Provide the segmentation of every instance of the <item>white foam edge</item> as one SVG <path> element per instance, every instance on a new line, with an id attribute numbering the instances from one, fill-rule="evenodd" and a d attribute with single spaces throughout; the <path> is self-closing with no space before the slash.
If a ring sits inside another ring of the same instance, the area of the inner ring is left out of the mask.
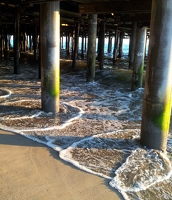
<path id="1" fill-rule="evenodd" d="M 102 135 L 110 135 L 118 132 L 122 132 L 125 130 L 118 130 L 118 128 L 115 132 L 115 130 L 112 132 L 103 133 L 95 135 L 82 139 L 79 141 L 75 142 L 69 147 L 60 151 L 59 153 L 59 157 L 67 162 L 71 163 L 73 165 L 82 170 L 90 173 L 93 174 L 100 176 L 104 178 L 112 180 L 112 178 L 101 173 L 98 173 L 91 170 L 84 166 L 81 166 L 78 162 L 73 159 L 72 158 L 70 153 L 70 149 L 71 150 L 77 147 L 78 144 L 85 141 L 92 140 L 93 138 L 97 138 Z M 124 131 L 130 130 L 131 129 L 128 129 Z M 133 130 L 137 130 L 139 129 L 135 129 Z"/>
<path id="2" fill-rule="evenodd" d="M 62 148 L 54 144 L 51 144 L 56 140 L 51 138 L 48 138 L 48 136 L 44 138 L 47 140 L 50 140 L 46 142 L 47 141 L 43 141 L 39 139 L 38 138 L 24 133 L 24 132 L 17 130 L 4 127 L 1 126 L 0 129 L 6 131 L 18 134 L 23 136 L 29 139 L 34 141 L 45 145 L 55 150 L 56 151 L 60 152 L 62 149 Z"/>
<path id="3" fill-rule="evenodd" d="M 43 131 L 57 129 L 62 129 L 68 126 L 75 120 L 81 118 L 81 116 L 85 113 L 80 107 L 74 106 L 71 105 L 65 102 L 63 102 L 64 106 L 65 104 L 74 108 L 76 108 L 80 110 L 80 111 L 77 116 L 74 117 L 68 120 L 64 123 L 59 126 L 55 126 L 44 128 L 37 128 L 24 130 L 22 129 L 19 131 L 40 131 L 45 130 Z M 2 120 L 5 119 L 11 120 L 26 119 L 37 117 L 43 113 L 43 111 L 40 111 L 35 114 L 31 116 L 27 116 L 15 118 L 6 118 L 8 117 L 1 118 Z M 21 100 L 20 101 L 16 101 L 14 102 L 28 101 L 26 100 Z M 34 100 L 28 100 L 31 101 L 36 101 Z"/>
<path id="4" fill-rule="evenodd" d="M 84 166 L 82 166 L 78 163 L 80 162 L 78 162 L 73 159 L 72 158 L 71 153 L 70 155 L 70 150 L 71 150 L 77 147 L 78 144 L 85 141 L 92 140 L 92 139 L 101 135 L 104 135 L 102 134 L 99 134 L 95 135 L 82 139 L 79 141 L 75 142 L 69 147 L 59 152 L 59 156 L 62 160 L 66 160 L 65 161 L 70 163 L 80 169 L 87 172 L 95 175 L 99 175 L 100 176 L 111 180 L 112 178 L 103 174 L 99 173 L 97 173 L 91 170 Z"/>
<path id="5" fill-rule="evenodd" d="M 0 98 L 6 98 L 10 96 L 11 95 L 11 91 L 6 89 L 2 89 L 2 91 L 5 91 L 9 93 L 6 95 L 4 95 L 0 96 Z"/>
<path id="6" fill-rule="evenodd" d="M 20 130 L 7 128 L 2 126 L 0 127 L 4 130 L 9 131 L 20 134 L 30 139 L 35 141 L 46 145 L 50 147 L 59 152 L 60 151 L 63 149 L 57 145 L 51 143 L 55 141 L 55 139 L 53 139 L 47 136 L 46 138 L 45 136 L 46 140 L 50 140 L 48 142 L 44 142 L 35 137 L 31 136 L 27 134 L 26 133 L 26 132 L 33 131 L 41 131 L 57 129 L 62 129 L 71 124 L 72 122 L 73 121 L 81 117 L 84 112 L 81 108 L 74 106 L 71 107 L 73 107 L 77 108 L 81 111 L 79 113 L 76 117 L 69 119 L 71 120 L 68 120 L 63 124 L 59 126 L 55 126 L 41 129 L 28 129 L 26 130 L 22 129 Z M 24 119 L 37 117 L 44 111 L 41 111 L 29 117 L 13 118 L 16 119 L 22 119 L 20 118 Z M 62 102 L 65 104 L 70 106 L 72 105 L 65 102 Z"/>
<path id="7" fill-rule="evenodd" d="M 52 144 L 55 140 L 48 136 L 44 138 L 46 138 L 46 140 L 50 140 L 47 142 L 43 141 L 33 136 L 28 135 L 24 133 L 20 130 L 16 131 L 17 130 L 1 127 L 1 129 L 22 135 L 23 136 L 34 141 L 48 146 L 56 151 L 60 152 L 59 153 L 59 156 L 61 159 L 66 161 L 72 164 L 78 168 L 89 173 L 100 176 L 107 179 L 112 180 L 112 178 L 103 174 L 99 173 L 97 173 L 89 169 L 84 166 L 81 166 L 77 161 L 73 160 L 72 160 L 70 156 L 67 157 L 66 155 L 70 155 L 68 154 L 70 153 L 66 154 L 65 155 L 66 151 L 70 151 L 68 150 L 74 148 L 82 141 L 83 143 L 83 141 L 90 140 L 96 137 L 106 134 L 113 134 L 115 132 L 123 132 L 123 130 L 118 130 L 111 132 L 99 134 L 92 136 L 88 138 L 85 138 L 79 141 L 74 143 L 69 147 L 67 149 L 63 149 L 60 147 L 54 144 Z M 117 187 L 116 189 L 124 196 L 126 200 L 127 198 L 127 196 L 125 192 L 124 191 L 120 191 Z M 134 129 L 137 130 L 139 129 Z"/>
<path id="8" fill-rule="evenodd" d="M 26 131 L 24 132 L 31 131 L 44 131 L 56 129 L 63 129 L 71 124 L 72 124 L 73 121 L 78 119 L 81 118 L 81 117 L 84 113 L 84 111 L 80 108 L 76 106 L 72 106 L 69 104 L 65 102 L 62 102 L 65 104 L 75 108 L 78 108 L 80 111 L 77 116 L 74 117 L 68 120 L 64 123 L 58 126 L 52 126 L 44 128 L 36 128 L 32 129 L 22 130 L 20 131 Z"/>
<path id="9" fill-rule="evenodd" d="M 27 102 L 32 101 L 40 101 L 40 99 L 31 99 L 25 100 L 27 99 L 20 99 L 22 100 L 13 101 L 5 102 L 4 105 L 8 105 L 8 104 L 20 102 L 24 102 L 29 101 Z"/>
<path id="10" fill-rule="evenodd" d="M 100 176 L 104 178 L 109 179 L 111 180 L 112 178 L 101 173 L 97 173 L 91 170 L 84 166 L 82 166 L 78 163 L 80 162 L 78 162 L 73 159 L 72 158 L 70 155 L 70 150 L 74 148 L 75 147 L 71 147 L 72 146 L 68 147 L 69 148 L 63 150 L 59 152 L 59 157 L 63 160 L 70 163 L 76 167 L 82 170 L 92 174 Z"/>
<path id="11" fill-rule="evenodd" d="M 115 181 L 115 176 L 109 183 L 109 185 L 114 188 L 118 190 L 121 194 L 124 192 L 137 192 L 148 189 L 150 187 L 156 184 L 157 183 L 161 182 L 170 178 L 172 174 L 172 169 L 168 172 L 170 173 L 168 173 L 161 178 L 160 180 L 157 175 L 157 180 L 152 183 L 141 188 L 134 188 L 136 189 L 132 188 L 126 189 L 125 190 L 118 186 L 118 182 L 120 181 L 116 180 Z M 116 175 L 121 168 L 125 168 L 125 164 L 130 161 L 129 160 L 129 159 L 132 155 L 132 153 L 129 157 L 128 156 L 126 160 L 115 172 Z M 160 151 L 161 156 L 171 165 L 171 162 L 170 164 L 168 157 L 164 154 L 166 153 L 163 153 Z M 138 147 L 137 149 L 132 152 L 139 150 L 138 149 Z M 149 149 L 150 151 L 154 149 Z"/>
<path id="12" fill-rule="evenodd" d="M 46 145 L 50 147 L 56 151 L 60 152 L 60 151 L 63 149 L 59 146 L 52 143 L 56 141 L 56 139 L 54 138 L 52 138 L 48 136 L 46 136 L 45 139 L 47 140 Z"/>
<path id="13" fill-rule="evenodd" d="M 34 118 L 40 116 L 43 112 L 44 111 L 40 111 L 34 114 L 35 115 L 27 116 L 20 117 L 12 118 L 4 117 L 0 118 L 0 120 L 9 120 L 13 121 L 11 120 L 25 119 L 29 119 Z M 12 114 L 11 112 L 10 114 Z"/>

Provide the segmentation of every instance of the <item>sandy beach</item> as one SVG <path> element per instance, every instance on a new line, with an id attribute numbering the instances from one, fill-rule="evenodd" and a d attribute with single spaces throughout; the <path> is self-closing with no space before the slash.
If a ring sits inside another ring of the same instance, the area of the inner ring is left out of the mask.
<path id="1" fill-rule="evenodd" d="M 1 165 L 0 176 L 0 199 L 3 200 L 48 200 L 46 199 L 53 200 L 89 200 L 104 200 L 102 199 L 115 200 L 122 199 L 119 193 L 113 189 L 109 187 L 108 180 L 82 171 L 63 161 L 59 159 L 57 152 L 43 145 L 28 139 L 23 136 L 10 132 L 0 130 L 0 161 Z"/>
<path id="2" fill-rule="evenodd" d="M 13 64 L 12 59 L 7 61 L 2 61 L 0 65 L 1 71 L 0 78 L 0 154 L 1 169 L 0 180 L 0 200 L 51 199 L 71 200 L 84 199 L 97 200 L 101 199 L 150 200 L 155 199 L 159 200 L 172 199 L 172 172 L 171 168 L 172 158 L 172 142 L 171 127 L 170 130 L 167 148 L 167 154 L 162 154 L 161 152 L 147 149 L 139 143 L 142 108 L 142 104 L 144 89 L 140 88 L 135 91 L 131 91 L 131 72 L 128 68 L 127 61 L 127 56 L 117 62 L 115 67 L 111 67 L 110 60 L 106 60 L 107 64 L 103 71 L 96 69 L 96 82 L 90 83 L 86 82 L 85 61 L 78 61 L 78 71 L 70 71 L 71 60 L 61 60 L 61 79 L 60 112 L 55 115 L 41 111 L 41 83 L 38 77 L 38 68 L 34 64 L 21 61 L 20 68 L 20 73 L 16 75 L 13 74 Z"/>

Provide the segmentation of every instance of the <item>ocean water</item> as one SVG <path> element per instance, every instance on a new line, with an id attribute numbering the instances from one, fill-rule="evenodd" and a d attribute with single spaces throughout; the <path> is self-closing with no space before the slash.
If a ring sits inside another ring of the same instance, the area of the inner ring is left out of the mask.
<path id="1" fill-rule="evenodd" d="M 122 51 L 124 56 L 127 55 L 128 55 L 129 51 L 129 39 L 125 39 L 124 37 L 123 42 L 123 46 Z M 104 44 L 104 52 L 105 54 L 108 53 L 108 38 L 105 37 Z M 113 51 L 114 47 L 114 36 L 112 39 L 112 52 L 107 55 L 112 57 L 114 55 L 111 55 Z M 79 48 L 81 51 L 82 46 L 81 48 L 82 44 L 82 39 L 80 36 L 79 41 Z M 98 49 L 98 38 L 96 41 L 96 52 Z M 65 39 L 64 37 L 63 39 L 64 43 L 63 47 L 64 47 L 66 46 Z"/>
<path id="2" fill-rule="evenodd" d="M 133 91 L 130 90 L 131 73 L 125 66 L 117 68 L 113 68 L 109 65 L 102 71 L 96 70 L 96 82 L 90 83 L 86 83 L 86 71 L 82 70 L 70 73 L 61 67 L 61 83 L 60 106 L 60 113 L 54 116 L 52 113 L 46 113 L 41 110 L 41 104 L 40 100 L 41 94 L 41 83 L 37 78 L 38 72 L 34 65 L 25 64 L 21 67 L 19 75 L 13 76 L 12 63 L 3 60 L 0 65 L 1 70 L 0 79 L 0 128 L 6 130 L 10 130 L 23 135 L 28 138 L 44 144 L 59 152 L 60 158 L 87 172 L 97 175 L 109 180 L 109 186 L 118 190 L 126 200 L 153 200 L 172 199 L 172 179 L 171 175 L 172 151 L 172 135 L 169 133 L 168 145 L 167 152 L 163 153 L 159 151 L 147 149 L 141 146 L 139 142 L 142 107 L 142 102 L 144 90 L 143 88 Z M 71 62 L 66 59 L 66 63 Z"/>
<path id="3" fill-rule="evenodd" d="M 123 42 L 123 55 L 128 55 L 129 47 L 129 39 L 124 39 Z M 104 52 L 107 53 L 108 49 L 108 40 L 106 37 L 105 40 Z M 63 44 L 62 48 L 63 50 L 66 46 L 66 37 L 63 37 Z M 81 51 L 82 40 L 81 36 L 79 39 L 79 48 Z M 13 47 L 13 36 L 11 36 L 10 42 L 10 46 Z M 112 52 L 114 48 L 114 37 L 112 40 Z M 96 43 L 96 50 L 98 46 L 98 38 Z M 28 45 L 30 45 L 30 41 L 28 39 Z M 70 43 L 71 48 L 72 47 L 72 43 Z"/>
<path id="4" fill-rule="evenodd" d="M 129 53 L 129 40 L 128 38 L 124 38 L 123 41 L 123 45 L 122 50 L 123 56 L 127 56 Z M 114 36 L 112 39 L 112 52 L 109 53 L 108 52 L 108 38 L 105 38 L 104 49 L 104 53 L 106 54 L 108 53 L 108 57 L 113 57 L 114 41 Z M 66 37 L 63 37 L 63 43 L 62 48 L 63 50 L 66 46 Z M 79 51 L 81 51 L 82 39 L 83 38 L 79 37 Z M 146 48 L 146 56 L 148 53 L 149 39 L 148 41 L 147 39 Z M 10 44 L 12 48 L 13 46 L 13 36 L 11 36 Z M 98 38 L 96 41 L 96 52 L 98 48 Z M 30 41 L 28 39 L 28 46 L 30 45 Z M 72 47 L 72 43 L 70 43 L 70 47 Z"/>

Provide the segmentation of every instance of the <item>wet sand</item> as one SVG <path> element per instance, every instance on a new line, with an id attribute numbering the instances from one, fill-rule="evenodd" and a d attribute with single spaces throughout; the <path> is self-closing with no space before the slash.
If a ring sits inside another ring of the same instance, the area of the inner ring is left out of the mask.
<path id="1" fill-rule="evenodd" d="M 4 183 L 0 183 L 5 189 L 0 189 L 10 197 L 5 199 L 52 199 L 65 199 L 116 199 L 118 194 L 114 187 L 118 189 L 125 199 L 135 200 L 172 199 L 171 191 L 172 187 L 171 169 L 172 157 L 172 137 L 169 133 L 168 148 L 169 159 L 165 156 L 161 156 L 159 152 L 149 151 L 140 146 L 139 141 L 141 116 L 142 110 L 142 102 L 144 89 L 141 88 L 136 91 L 131 91 L 131 70 L 128 70 L 127 59 L 122 59 L 117 62 L 114 68 L 107 59 L 104 71 L 96 69 L 96 83 L 86 83 L 86 73 L 85 68 L 86 62 L 80 61 L 77 62 L 78 68 L 76 71 L 70 71 L 71 60 L 61 60 L 61 79 L 60 112 L 55 116 L 50 113 L 46 113 L 41 110 L 41 92 L 40 88 L 41 84 L 38 78 L 38 70 L 37 66 L 26 62 L 21 62 L 20 67 L 20 72 L 17 76 L 13 74 L 13 64 L 12 60 L 1 62 L 0 97 L 0 129 L 16 132 L 15 134 L 8 133 L 2 134 L 9 139 L 5 146 L 3 137 L 0 137 L 1 148 L 10 147 L 5 150 L 10 149 L 5 155 L 1 156 L 4 162 L 2 171 Z M 38 142 L 36 143 L 16 134 L 18 133 Z M 19 197 L 22 193 L 27 196 Z M 94 174 L 104 177 L 103 178 L 93 175 Z M 8 178 L 8 173 L 12 174 Z M 26 140 L 26 146 L 23 140 Z M 15 156 L 15 148 L 17 151 Z M 108 187 L 110 183 L 112 187 Z"/>
<path id="2" fill-rule="evenodd" d="M 0 199 L 3 200 L 48 200 L 46 199 L 53 200 L 81 200 L 79 199 L 86 200 L 104 200 L 115 200 L 122 199 L 119 193 L 113 189 L 108 186 L 108 180 L 82 171 L 63 161 L 59 159 L 57 152 L 50 148 L 41 144 L 28 139 L 20 135 L 10 132 L 0 130 L 0 161 L 1 165 L 0 176 Z"/>

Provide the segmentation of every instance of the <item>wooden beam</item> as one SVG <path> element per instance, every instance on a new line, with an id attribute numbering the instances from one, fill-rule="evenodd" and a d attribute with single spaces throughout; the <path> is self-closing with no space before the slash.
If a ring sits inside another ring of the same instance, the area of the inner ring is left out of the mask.
<path id="1" fill-rule="evenodd" d="M 27 3 L 32 4 L 37 4 L 48 3 L 54 1 L 61 1 L 59 0 L 27 0 L 20 2 L 23 4 L 29 4 Z"/>
<path id="2" fill-rule="evenodd" d="M 80 18 L 81 16 L 81 14 L 79 13 L 69 11 L 62 9 L 60 9 L 60 14 L 66 15 L 67 16 Z"/>
<path id="3" fill-rule="evenodd" d="M 129 13 L 150 13 L 151 11 L 151 7 L 152 1 L 142 0 L 138 1 L 134 0 L 135 1 L 129 1 L 105 2 L 94 3 L 86 4 L 79 5 L 79 13 L 86 14 L 91 14 L 95 13 L 95 14 L 99 13 L 103 14 L 108 13 Z"/>
<path id="4" fill-rule="evenodd" d="M 121 15 L 117 15 L 115 16 L 114 14 L 114 21 L 115 23 L 122 22 L 136 22 L 134 21 L 141 22 L 150 22 L 150 20 L 151 14 L 149 13 L 140 13 L 142 14 L 138 13 L 140 14 L 134 14 L 130 15 L 132 14 Z"/>
<path id="5" fill-rule="evenodd" d="M 68 23 L 73 24 L 77 24 L 75 23 L 79 21 L 77 20 L 68 18 L 60 17 L 60 23 L 66 23 L 66 24 Z"/>

